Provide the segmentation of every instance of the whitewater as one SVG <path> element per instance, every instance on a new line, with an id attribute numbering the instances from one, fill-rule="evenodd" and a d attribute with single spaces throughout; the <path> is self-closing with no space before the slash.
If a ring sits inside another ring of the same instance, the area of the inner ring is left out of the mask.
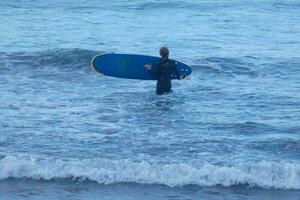
<path id="1" fill-rule="evenodd" d="M 80 1 L 56 0 L 51 2 L 23 0 L 19 1 L 0 1 L 0 183 L 0 199 L 208 199 L 299 199 L 300 193 L 300 54 L 300 5 L 298 1 L 219 1 L 170 0 L 162 2 L 153 0 L 133 1 Z M 103 53 L 128 53 L 157 56 L 160 46 L 169 46 L 171 58 L 190 64 L 194 73 L 186 79 L 173 81 L 173 93 L 163 96 L 155 96 L 155 81 L 130 80 L 108 77 L 95 73 L 89 63 L 95 55 Z"/>

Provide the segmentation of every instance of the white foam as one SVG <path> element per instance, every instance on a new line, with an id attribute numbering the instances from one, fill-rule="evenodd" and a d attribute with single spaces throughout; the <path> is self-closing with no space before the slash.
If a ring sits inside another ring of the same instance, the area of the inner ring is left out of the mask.
<path id="1" fill-rule="evenodd" d="M 128 160 L 119 160 L 115 161 L 103 160 L 63 160 L 31 158 L 23 158 L 12 156 L 7 156 L 0 160 L 0 179 L 3 180 L 9 178 L 27 178 L 49 180 L 61 178 L 82 179 L 88 179 L 103 184 L 122 183 L 126 182 L 146 184 L 163 184 L 171 187 L 192 184 L 203 186 L 213 186 L 217 185 L 230 186 L 241 184 L 246 184 L 252 186 L 257 186 L 265 188 L 288 189 L 300 189 L 300 163 L 280 163 L 263 161 L 259 162 L 236 163 L 231 165 L 214 165 L 209 163 L 205 163 L 197 167 L 186 163 L 162 164 L 144 161 L 139 162 L 135 162 Z"/>

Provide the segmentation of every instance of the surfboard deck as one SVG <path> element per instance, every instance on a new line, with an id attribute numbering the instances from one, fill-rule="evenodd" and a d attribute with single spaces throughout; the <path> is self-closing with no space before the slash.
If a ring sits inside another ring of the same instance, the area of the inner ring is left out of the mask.
<path id="1" fill-rule="evenodd" d="M 152 64 L 152 70 L 156 73 L 158 62 L 160 58 L 158 57 L 141 55 L 125 54 L 101 54 L 97 55 L 92 59 L 91 64 L 92 67 L 95 71 L 108 76 L 130 79 L 152 80 L 156 80 L 155 78 L 145 67 L 146 64 Z M 190 67 L 182 62 L 171 60 L 175 62 L 176 68 L 179 74 L 186 76 L 190 75 L 192 71 Z M 172 79 L 176 79 L 175 73 L 171 75 Z"/>

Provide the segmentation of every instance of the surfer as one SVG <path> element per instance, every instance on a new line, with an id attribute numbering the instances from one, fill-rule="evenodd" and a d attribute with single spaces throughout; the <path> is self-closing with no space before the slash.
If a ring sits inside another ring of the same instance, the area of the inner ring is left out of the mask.
<path id="1" fill-rule="evenodd" d="M 174 71 L 176 76 L 179 80 L 185 77 L 182 76 L 184 75 L 180 75 L 176 68 L 175 63 L 174 61 L 169 60 L 169 52 L 168 48 L 164 47 L 161 47 L 159 52 L 161 57 L 157 65 L 157 72 L 152 71 L 152 65 L 150 64 L 145 65 L 145 68 L 157 79 L 156 92 L 157 95 L 161 95 L 165 93 L 171 92 L 171 86 L 172 88 L 171 80 L 171 76 Z"/>

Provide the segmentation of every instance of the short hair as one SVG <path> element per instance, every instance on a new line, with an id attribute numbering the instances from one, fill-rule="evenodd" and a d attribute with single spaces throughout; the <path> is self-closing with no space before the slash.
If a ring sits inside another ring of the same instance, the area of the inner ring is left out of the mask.
<path id="1" fill-rule="evenodd" d="M 160 51 L 160 56 L 163 57 L 168 57 L 169 55 L 169 51 L 167 47 L 161 47 L 159 53 Z"/>

